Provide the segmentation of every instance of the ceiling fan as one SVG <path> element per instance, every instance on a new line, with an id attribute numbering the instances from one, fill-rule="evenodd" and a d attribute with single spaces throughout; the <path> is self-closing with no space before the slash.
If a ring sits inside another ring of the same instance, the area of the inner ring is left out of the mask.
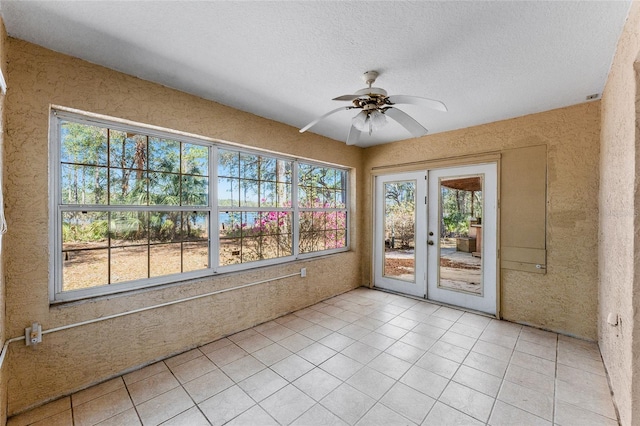
<path id="1" fill-rule="evenodd" d="M 439 101 L 410 95 L 396 95 L 388 96 L 384 89 L 372 86 L 379 74 L 377 71 L 366 71 L 362 77 L 368 87 L 357 91 L 353 94 L 340 96 L 332 99 L 336 101 L 351 101 L 353 106 L 340 107 L 321 116 L 308 124 L 298 131 L 303 133 L 327 117 L 339 111 L 355 109 L 360 109 L 359 113 L 353 117 L 346 143 L 352 145 L 358 142 L 361 132 L 368 132 L 370 136 L 373 131 L 380 129 L 387 123 L 387 117 L 390 117 L 410 132 L 413 137 L 419 137 L 427 134 L 428 130 L 412 117 L 395 106 L 399 104 L 417 105 L 445 112 L 447 111 L 446 105 Z"/>

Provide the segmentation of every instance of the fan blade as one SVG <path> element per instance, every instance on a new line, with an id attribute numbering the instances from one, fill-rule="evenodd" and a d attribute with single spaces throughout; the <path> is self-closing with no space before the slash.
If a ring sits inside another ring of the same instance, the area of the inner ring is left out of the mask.
<path id="1" fill-rule="evenodd" d="M 419 137 L 424 135 L 428 133 L 428 130 L 421 125 L 421 124 L 404 112 L 394 107 L 390 107 L 383 110 L 386 115 L 390 117 L 396 121 L 406 129 L 415 137 Z"/>
<path id="2" fill-rule="evenodd" d="M 447 112 L 447 108 L 445 104 L 439 101 L 431 99 L 413 96 L 405 95 L 394 95 L 388 97 L 388 101 L 392 104 L 406 104 L 424 106 L 440 111 Z"/>
<path id="3" fill-rule="evenodd" d="M 348 145 L 354 145 L 358 143 L 359 141 L 359 137 L 361 132 L 352 125 L 349 132 L 346 143 Z"/>
<path id="4" fill-rule="evenodd" d="M 331 100 L 338 101 L 351 101 L 360 97 L 362 95 L 357 95 L 353 94 L 355 95 L 345 95 L 337 97 Z"/>
<path id="5" fill-rule="evenodd" d="M 321 116 L 315 120 L 311 122 L 301 129 L 299 130 L 300 134 L 304 132 L 316 124 L 323 119 L 329 116 L 330 115 L 342 110 L 347 110 L 353 108 L 353 107 L 349 106 L 351 107 L 341 107 L 331 111 Z"/>

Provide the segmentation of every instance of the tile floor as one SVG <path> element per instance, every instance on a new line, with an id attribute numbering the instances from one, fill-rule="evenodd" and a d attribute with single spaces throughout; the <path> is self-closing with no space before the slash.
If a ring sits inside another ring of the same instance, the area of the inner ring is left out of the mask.
<path id="1" fill-rule="evenodd" d="M 594 344 L 401 296 L 360 288 L 275 320 L 238 333 L 103 383 L 10 419 L 9 425 L 188 425 L 439 425 L 618 425 L 599 351 Z"/>

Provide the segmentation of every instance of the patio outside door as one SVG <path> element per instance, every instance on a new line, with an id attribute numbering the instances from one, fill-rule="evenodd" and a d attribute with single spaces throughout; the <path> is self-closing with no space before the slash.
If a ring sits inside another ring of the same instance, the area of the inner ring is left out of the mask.
<path id="1" fill-rule="evenodd" d="M 429 170 L 428 243 L 428 299 L 496 315 L 497 276 L 497 164 L 488 164 Z"/>
<path id="2" fill-rule="evenodd" d="M 376 177 L 375 248 L 374 252 L 375 274 L 375 286 L 402 293 L 422 297 L 426 295 L 426 239 L 424 238 L 426 226 L 426 210 L 425 206 L 426 186 L 426 171 Z"/>
<path id="3" fill-rule="evenodd" d="M 437 169 L 376 177 L 375 194 L 374 285 L 381 288 L 492 314 L 497 313 L 497 164 L 485 164 Z"/>

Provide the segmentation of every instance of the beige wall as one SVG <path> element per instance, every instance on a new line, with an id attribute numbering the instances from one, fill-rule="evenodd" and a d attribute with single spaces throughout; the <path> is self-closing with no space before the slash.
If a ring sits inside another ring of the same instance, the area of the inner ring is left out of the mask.
<path id="1" fill-rule="evenodd" d="M 5 286 L 3 269 L 3 265 L 5 257 L 3 236 L 0 234 L 0 342 L 4 342 L 6 338 L 5 305 Z M 7 373 L 9 368 L 9 363 L 5 362 L 0 371 L 0 425 L 6 424 L 7 410 Z M 0 93 L 0 183 L 3 179 L 3 156 L 5 133 L 5 96 Z M 7 50 L 6 46 L 7 36 L 3 21 L 0 17 L 0 69 L 6 81 L 8 80 L 7 75 L 7 60 L 6 62 Z"/>
<path id="2" fill-rule="evenodd" d="M 307 267 L 308 278 L 293 278 L 70 330 L 46 335 L 42 344 L 32 348 L 20 343 L 11 344 L 9 355 L 8 412 L 13 414 L 52 398 L 74 391 L 132 368 L 249 327 L 361 285 L 358 221 L 352 221 L 351 232 L 354 250 L 346 253 L 196 281 L 188 283 L 50 308 L 48 298 L 48 199 L 48 122 L 50 105 L 54 104 L 262 148 L 295 156 L 330 162 L 362 170 L 360 149 L 311 134 L 300 135 L 297 129 L 267 120 L 35 46 L 26 42 L 8 38 L 9 74 L 14 89 L 7 97 L 7 135 L 5 149 L 5 188 L 9 230 L 5 242 L 8 337 L 20 336 L 32 321 L 39 321 L 46 329 L 272 277 L 298 272 L 302 266 Z M 362 175 L 352 175 L 352 194 L 360 199 Z M 352 205 L 353 217 L 359 218 L 359 206 Z"/>
<path id="3" fill-rule="evenodd" d="M 640 297 L 640 219 L 637 215 L 640 199 L 638 192 L 639 174 L 638 162 L 640 138 L 640 131 L 638 127 L 639 97 L 637 87 L 638 71 L 634 70 L 640 50 L 640 4 L 634 2 L 619 42 L 614 60 L 602 98 L 601 149 L 599 261 L 600 286 L 599 297 L 599 342 L 604 361 L 610 376 L 615 400 L 623 425 L 631 425 L 640 423 L 640 364 L 639 319 L 636 312 Z M 616 327 L 609 326 L 606 321 L 609 313 L 620 316 L 620 325 Z"/>
<path id="4" fill-rule="evenodd" d="M 597 335 L 597 268 L 599 125 L 599 102 L 594 102 L 441 134 L 369 148 L 365 150 L 365 171 L 378 167 L 458 156 L 481 154 L 537 145 L 547 145 L 548 188 L 547 231 L 547 275 L 502 269 L 500 310 L 504 319 L 528 324 L 588 339 L 595 340 Z M 371 184 L 369 175 L 365 175 L 364 189 L 365 231 L 371 230 Z M 363 244 L 363 278 L 369 283 L 371 241 L 369 232 L 365 232 Z"/>

